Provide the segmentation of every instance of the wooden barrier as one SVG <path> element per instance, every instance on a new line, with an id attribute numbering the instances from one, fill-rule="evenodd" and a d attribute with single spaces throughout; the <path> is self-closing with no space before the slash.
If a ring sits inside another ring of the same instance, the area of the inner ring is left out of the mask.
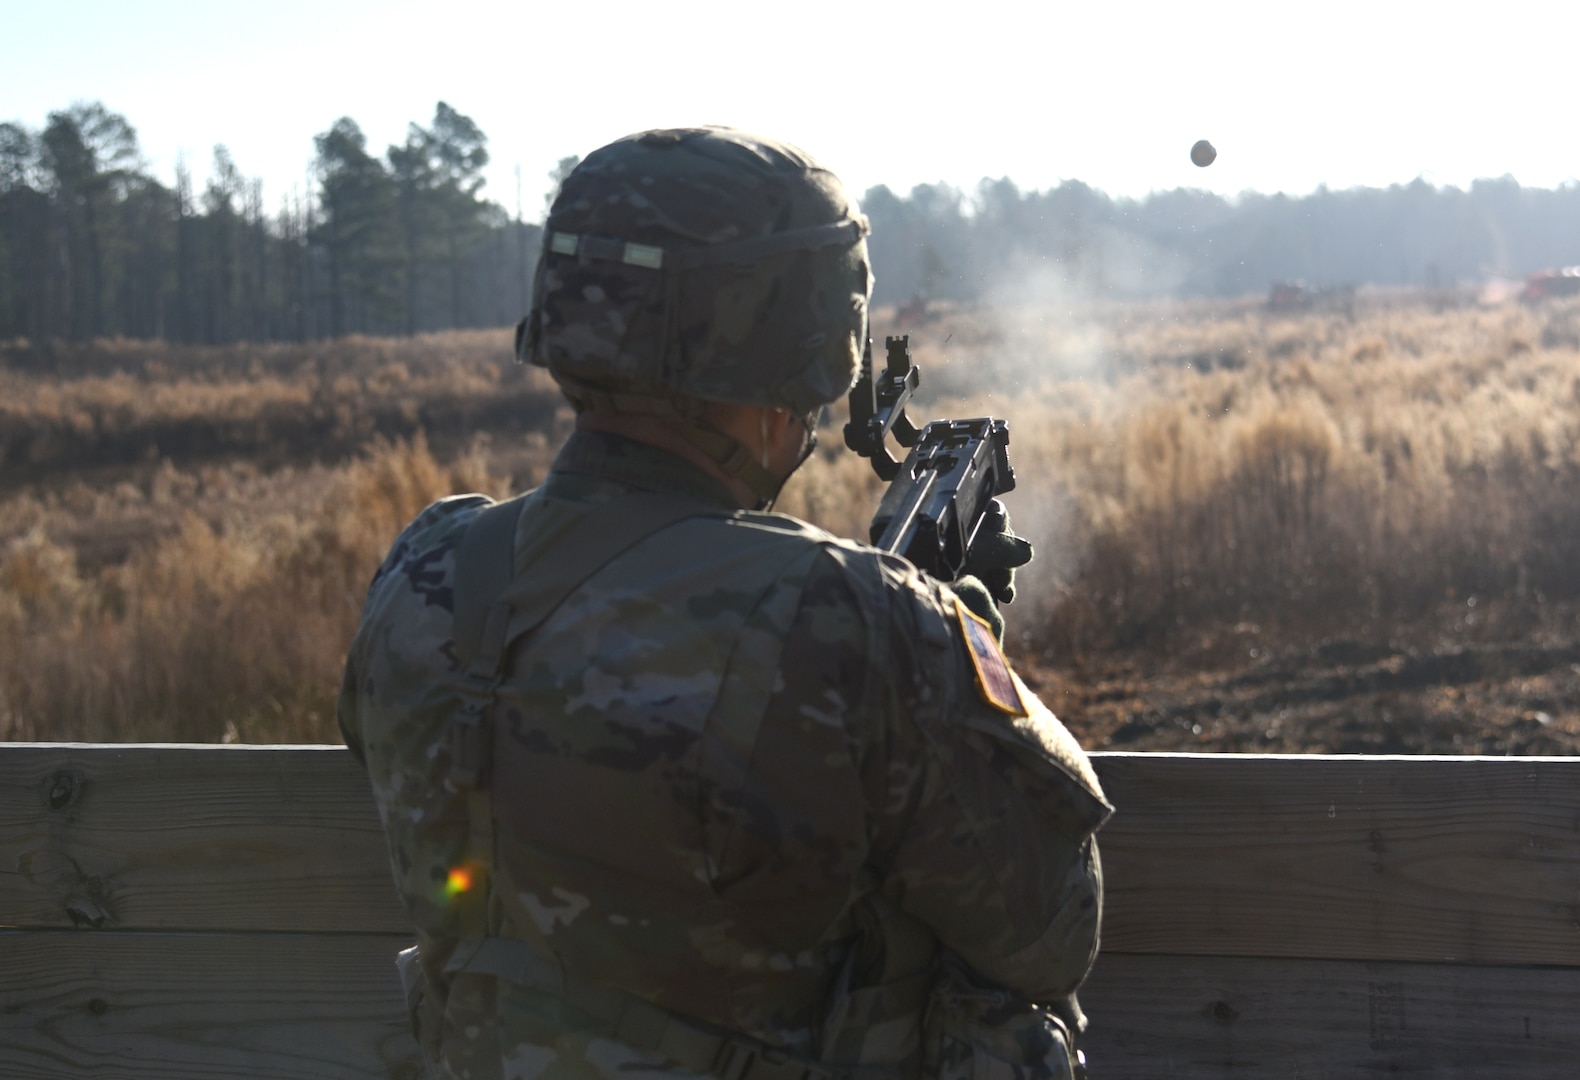
<path id="1" fill-rule="evenodd" d="M 1083 1042 L 1097 1080 L 1360 1077 L 1391 1073 L 1456 1078 L 1572 1078 L 1580 1067 L 1580 759 L 1463 759 L 1096 754 L 1097 768 L 1120 811 L 1101 836 L 1108 891 L 1102 955 L 1082 997 L 1093 1026 Z M 318 747 L 0 745 L 0 1077 L 10 1078 L 420 1078 L 391 959 L 410 937 L 393 889 L 366 781 L 344 749 Z"/>

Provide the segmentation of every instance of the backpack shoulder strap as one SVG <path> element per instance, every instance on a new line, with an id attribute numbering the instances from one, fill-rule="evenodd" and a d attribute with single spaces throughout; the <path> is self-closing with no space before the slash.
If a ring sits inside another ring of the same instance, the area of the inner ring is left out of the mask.
<path id="1" fill-rule="evenodd" d="M 538 494 L 534 492 L 485 508 L 473 519 L 457 549 L 453 591 L 454 647 L 462 671 L 497 677 L 507 636 L 520 637 L 540 625 L 593 574 L 639 543 L 667 527 L 693 517 L 730 517 L 729 512 L 679 498 L 647 493 L 629 495 L 593 509 L 550 542 L 543 551 L 529 554 L 529 564 L 522 579 L 515 574 L 517 524 Z"/>
<path id="2" fill-rule="evenodd" d="M 531 497 L 530 493 L 485 508 L 476 515 L 467 529 L 457 550 L 453 583 L 454 642 L 456 655 L 463 669 L 469 668 L 471 659 L 477 655 L 483 637 L 485 614 L 490 605 L 507 589 L 513 576 L 516 526 L 524 504 Z"/>
<path id="3" fill-rule="evenodd" d="M 450 782 L 467 797 L 469 826 L 465 872 L 455 884 L 455 910 L 462 938 L 477 939 L 486 935 L 489 885 L 493 861 L 493 830 L 488 785 L 493 746 L 492 708 L 496 690 L 505 676 L 507 653 L 512 641 L 530 634 L 597 571 L 657 532 L 692 517 L 732 517 L 721 509 L 668 496 L 642 493 L 626 496 L 594 508 L 543 544 L 518 577 L 515 566 L 517 526 L 540 496 L 535 492 L 481 510 L 466 531 L 456 553 L 453 604 L 455 655 L 460 669 L 456 685 L 460 706 L 447 731 Z"/>

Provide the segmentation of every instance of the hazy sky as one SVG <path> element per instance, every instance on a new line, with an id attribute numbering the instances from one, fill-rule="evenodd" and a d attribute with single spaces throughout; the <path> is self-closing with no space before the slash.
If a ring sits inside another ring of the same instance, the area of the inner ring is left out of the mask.
<path id="1" fill-rule="evenodd" d="M 403 138 L 408 121 L 428 122 L 440 98 L 475 119 L 490 138 L 489 196 L 513 208 L 518 164 L 528 218 L 541 214 L 547 172 L 557 160 L 642 128 L 720 122 L 791 140 L 825 160 L 858 192 L 881 182 L 899 191 L 939 180 L 970 190 L 983 176 L 1008 176 L 1024 188 L 1046 188 L 1070 177 L 1119 195 L 1193 185 L 1227 194 L 1430 180 L 1445 185 L 1509 173 L 1528 186 L 1553 186 L 1580 176 L 1573 55 L 1580 3 L 1483 4 L 1326 0 L 1292 2 L 954 3 L 799 0 L 792 4 L 679 0 L 482 3 L 471 0 L 271 0 L 270 4 L 0 0 L 0 118 L 40 129 L 49 111 L 96 98 L 134 123 L 150 167 L 168 182 L 179 154 L 205 178 L 214 143 L 226 143 L 243 173 L 264 178 L 266 207 L 305 183 L 315 136 L 344 114 L 360 123 L 375 153 Z M 1207 170 L 1190 165 L 1187 150 L 1199 137 L 1213 140 L 1220 158 Z"/>

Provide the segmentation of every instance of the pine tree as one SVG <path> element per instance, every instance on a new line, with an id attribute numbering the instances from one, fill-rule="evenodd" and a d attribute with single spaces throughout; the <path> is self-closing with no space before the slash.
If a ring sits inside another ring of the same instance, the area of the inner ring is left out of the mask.
<path id="1" fill-rule="evenodd" d="M 326 252 L 329 278 L 330 330 L 333 337 L 356 331 L 387 331 L 402 325 L 399 272 L 401 260 L 395 184 L 379 160 L 366 152 L 366 138 L 352 119 L 341 118 L 326 132 L 315 137 L 323 219 L 315 231 L 315 239 Z"/>
<path id="2" fill-rule="evenodd" d="M 438 180 L 435 192 L 439 216 L 443 223 L 449 291 L 449 326 L 463 326 L 462 301 L 462 259 L 471 247 L 486 236 L 488 204 L 478 195 L 485 183 L 481 170 L 488 164 L 487 139 L 473 120 L 440 101 L 429 133 L 431 158 Z"/>
<path id="3" fill-rule="evenodd" d="M 106 333 L 119 276 L 111 276 L 112 254 L 123 238 L 114 212 L 135 178 L 138 155 L 135 131 L 124 118 L 96 103 L 79 103 L 64 111 L 51 113 L 42 138 L 42 161 L 60 226 L 60 251 L 68 268 L 60 311 L 64 329 L 75 338 L 91 337 Z"/>

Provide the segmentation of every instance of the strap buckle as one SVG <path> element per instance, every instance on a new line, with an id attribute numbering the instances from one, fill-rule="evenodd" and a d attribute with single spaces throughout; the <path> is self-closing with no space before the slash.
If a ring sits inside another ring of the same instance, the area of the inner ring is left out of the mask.
<path id="1" fill-rule="evenodd" d="M 491 726 L 484 724 L 484 716 L 469 709 L 453 717 L 446 731 L 446 742 L 450 762 L 449 773 L 451 781 L 459 788 L 477 790 L 483 788 L 492 747 L 484 745 Z"/>

